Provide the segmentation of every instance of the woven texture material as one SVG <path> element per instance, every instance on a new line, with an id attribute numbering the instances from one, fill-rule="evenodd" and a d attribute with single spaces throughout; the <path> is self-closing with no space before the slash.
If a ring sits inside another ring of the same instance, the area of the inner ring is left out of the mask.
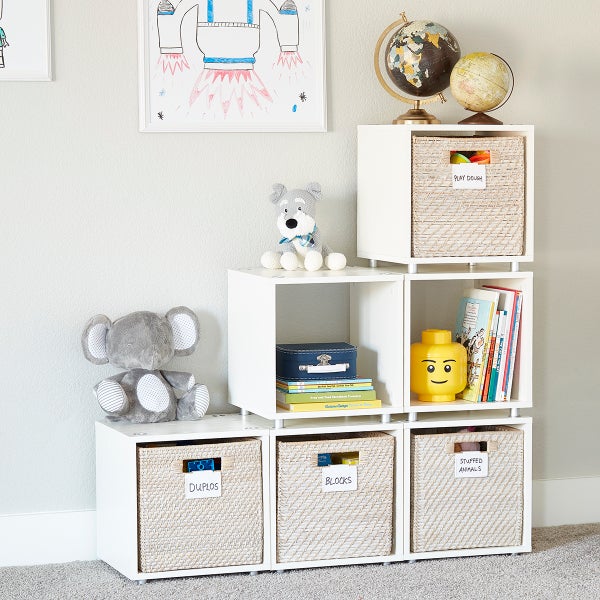
<path id="1" fill-rule="evenodd" d="M 392 552 L 392 530 L 395 438 L 387 434 L 374 432 L 355 435 L 344 433 L 342 437 L 330 436 L 326 439 L 306 439 L 302 441 L 279 441 L 277 446 L 277 562 L 286 562 L 367 556 L 385 556 Z M 322 453 L 339 453 L 359 452 L 357 491 L 322 492 L 322 467 L 317 467 L 317 454 Z"/>
<path id="2" fill-rule="evenodd" d="M 518 256 L 523 254 L 525 207 L 525 166 L 523 137 L 430 137 L 412 136 L 412 253 L 415 258 L 454 256 Z M 486 165 L 486 189 L 453 189 L 451 151 L 489 150 L 491 154 L 491 164 Z"/>
<path id="3" fill-rule="evenodd" d="M 142 573 L 234 565 L 251 565 L 261 563 L 263 554 L 263 524 L 261 442 L 255 439 L 240 439 L 232 442 L 172 446 L 138 447 L 139 568 Z M 185 499 L 183 461 L 203 458 L 221 458 L 221 497 Z"/>
<path id="4" fill-rule="evenodd" d="M 523 524 L 523 431 L 509 427 L 489 427 L 484 431 L 468 433 L 438 433 L 420 432 L 411 434 L 411 519 L 412 525 L 411 548 L 412 552 L 521 545 Z M 452 450 L 454 445 L 463 442 L 488 442 L 488 476 L 480 478 L 454 478 L 455 455 Z"/>

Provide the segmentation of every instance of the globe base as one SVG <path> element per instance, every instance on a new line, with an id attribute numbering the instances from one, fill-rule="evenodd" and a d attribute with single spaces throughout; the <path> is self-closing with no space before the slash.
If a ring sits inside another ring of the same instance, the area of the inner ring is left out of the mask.
<path id="1" fill-rule="evenodd" d="M 402 114 L 392 121 L 393 124 L 440 124 L 441 121 L 425 110 L 420 108 L 413 108 Z"/>
<path id="2" fill-rule="evenodd" d="M 460 124 L 467 125 L 471 124 L 494 125 L 501 125 L 504 123 L 499 120 L 494 118 L 483 112 L 477 112 L 471 116 L 462 120 L 457 123 Z"/>

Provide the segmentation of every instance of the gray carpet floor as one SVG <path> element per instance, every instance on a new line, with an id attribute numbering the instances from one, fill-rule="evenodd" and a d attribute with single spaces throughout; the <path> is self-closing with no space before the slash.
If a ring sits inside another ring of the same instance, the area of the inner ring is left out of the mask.
<path id="1" fill-rule="evenodd" d="M 279 573 L 265 573 L 154 580 L 142 585 L 130 581 L 101 561 L 78 562 L 30 567 L 0 567 L 0 599 L 5 600 L 68 600 L 72 599 L 103 600 L 139 599 L 150 600 L 214 600 L 218 599 L 263 600 L 339 600 L 470 600 L 523 599 L 600 600 L 600 524 L 596 524 L 533 529 L 533 553 L 515 556 L 505 555 L 418 561 L 412 564 L 404 563 L 296 570 Z"/>

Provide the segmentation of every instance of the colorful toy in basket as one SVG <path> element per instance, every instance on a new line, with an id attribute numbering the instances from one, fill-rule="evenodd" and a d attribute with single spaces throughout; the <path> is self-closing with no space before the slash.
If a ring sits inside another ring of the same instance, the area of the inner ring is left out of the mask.
<path id="1" fill-rule="evenodd" d="M 100 381 L 93 389 L 100 406 L 108 413 L 110 420 L 146 423 L 179 420 L 196 420 L 203 417 L 209 405 L 209 394 L 206 386 L 197 384 L 192 373 L 161 370 L 175 356 L 183 356 L 193 354 L 199 339 L 199 325 L 197 317 L 189 308 L 181 306 L 170 310 L 163 318 L 155 313 L 143 311 L 131 313 L 113 322 L 104 315 L 97 315 L 88 322 L 82 335 L 82 346 L 85 357 L 94 364 L 109 364 L 128 370 Z"/>
<path id="2" fill-rule="evenodd" d="M 418 394 L 418 401 L 445 402 L 454 401 L 457 393 L 461 392 L 467 384 L 467 351 L 461 344 L 452 341 L 452 334 L 449 330 L 427 329 L 422 332 L 422 341 L 411 344 L 410 371 L 410 387 L 412 391 Z"/>
<path id="3" fill-rule="evenodd" d="M 277 208 L 277 227 L 281 236 L 277 250 L 265 252 L 261 258 L 261 265 L 268 269 L 277 269 L 281 268 L 292 271 L 302 267 L 308 271 L 316 271 L 324 264 L 329 269 L 337 271 L 346 267 L 346 259 L 343 254 L 333 252 L 323 241 L 319 230 L 316 224 L 316 202 L 321 199 L 321 186 L 317 183 L 310 183 L 305 190 L 299 189 L 288 190 L 283 184 L 274 184 L 270 200 Z"/>

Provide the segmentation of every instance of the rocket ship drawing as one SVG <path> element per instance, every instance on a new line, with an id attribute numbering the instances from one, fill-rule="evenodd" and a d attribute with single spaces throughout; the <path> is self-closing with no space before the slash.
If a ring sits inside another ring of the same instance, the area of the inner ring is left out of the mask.
<path id="1" fill-rule="evenodd" d="M 204 56 L 204 68 L 222 70 L 253 69 L 256 61 L 255 56 L 260 47 L 260 29 L 263 16 L 270 18 L 276 28 L 278 41 L 281 52 L 297 52 L 299 41 L 299 26 L 297 9 L 293 0 L 286 0 L 279 8 L 272 0 L 181 0 L 175 8 L 170 0 L 162 0 L 158 6 L 157 15 L 159 42 L 161 54 L 183 54 L 181 35 L 181 25 L 184 17 L 190 10 L 196 10 L 197 18 L 197 44 Z"/>
<path id="2" fill-rule="evenodd" d="M 273 0 L 181 0 L 174 5 L 172 0 L 161 0 L 157 8 L 157 25 L 162 71 L 173 76 L 188 69 L 195 70 L 186 57 L 182 39 L 182 21 L 192 10 L 196 18 L 196 43 L 203 56 L 198 77 L 189 94 L 189 108 L 202 98 L 205 111 L 216 111 L 226 117 L 232 106 L 236 106 L 240 115 L 244 116 L 250 111 L 264 109 L 274 101 L 271 94 L 255 70 L 256 57 L 261 45 L 261 26 L 274 26 L 279 47 L 279 59 L 276 63 L 276 68 L 292 72 L 303 63 L 299 53 L 299 22 L 297 6 L 293 0 L 285 0 L 278 6 Z"/>

